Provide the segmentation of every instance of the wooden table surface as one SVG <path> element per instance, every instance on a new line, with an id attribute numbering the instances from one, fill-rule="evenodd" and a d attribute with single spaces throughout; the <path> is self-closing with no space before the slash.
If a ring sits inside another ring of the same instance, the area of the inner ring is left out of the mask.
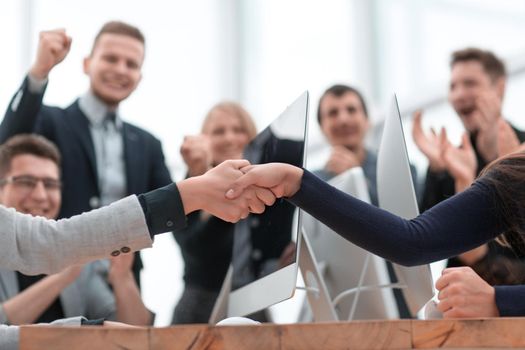
<path id="1" fill-rule="evenodd" d="M 177 349 L 205 349 L 209 350 L 228 349 L 284 349 L 288 350 L 329 349 L 398 349 L 467 348 L 471 349 L 480 348 L 525 348 L 525 318 L 495 318 L 493 319 L 420 321 L 413 320 L 373 321 L 360 321 L 340 323 L 328 323 L 281 325 L 265 324 L 258 326 L 236 326 L 210 327 L 206 325 L 179 326 L 164 328 L 126 328 L 25 326 L 21 328 L 20 341 L 20 350 L 47 349 L 61 350 L 80 349 L 100 350 L 123 349 L 135 350 L 142 349 L 168 350 Z"/>

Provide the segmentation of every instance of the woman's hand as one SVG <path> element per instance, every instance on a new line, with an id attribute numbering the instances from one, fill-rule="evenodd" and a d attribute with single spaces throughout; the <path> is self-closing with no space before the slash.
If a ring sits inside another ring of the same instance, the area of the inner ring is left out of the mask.
<path id="1" fill-rule="evenodd" d="M 440 302 L 437 307 L 443 314 L 443 318 L 469 318 L 492 317 L 498 317 L 499 315 L 495 300 L 495 289 L 486 282 L 469 267 L 460 267 L 456 268 L 450 268 L 443 270 L 442 275 L 436 282 L 436 287 L 439 291 L 438 298 Z"/>
<path id="2" fill-rule="evenodd" d="M 235 199 L 242 195 L 251 186 L 255 186 L 261 188 L 265 188 L 271 191 L 276 198 L 287 197 L 291 197 L 299 190 L 303 173 L 303 169 L 284 163 L 267 163 L 269 164 L 253 165 L 240 168 L 244 175 L 238 179 L 231 185 L 226 193 L 226 197 L 230 199 Z"/>

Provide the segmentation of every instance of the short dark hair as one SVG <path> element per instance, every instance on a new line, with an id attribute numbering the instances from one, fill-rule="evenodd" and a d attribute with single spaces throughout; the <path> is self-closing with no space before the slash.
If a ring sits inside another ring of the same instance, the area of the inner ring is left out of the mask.
<path id="1" fill-rule="evenodd" d="M 28 154 L 47 159 L 53 161 L 60 170 L 61 162 L 61 158 L 59 150 L 54 143 L 41 136 L 33 134 L 21 134 L 9 138 L 5 143 L 0 146 L 0 178 L 2 178 L 10 171 L 12 160 L 16 156 Z"/>
<path id="2" fill-rule="evenodd" d="M 145 46 L 145 38 L 142 32 L 136 27 L 121 21 L 111 21 L 104 24 L 97 34 L 94 40 L 92 51 L 92 53 L 98 41 L 103 34 L 112 34 L 123 35 L 128 36 L 135 39 L 139 41 Z"/>
<path id="3" fill-rule="evenodd" d="M 450 64 L 451 68 L 456 64 L 460 62 L 472 61 L 479 62 L 482 66 L 484 70 L 490 77 L 493 82 L 501 78 L 505 78 L 507 74 L 505 65 L 503 61 L 499 58 L 492 52 L 487 50 L 483 50 L 478 48 L 469 47 L 461 50 L 458 50 L 452 53 L 451 60 Z"/>
<path id="4" fill-rule="evenodd" d="M 362 95 L 356 88 L 346 85 L 340 84 L 336 84 L 327 89 L 323 94 L 319 100 L 317 112 L 317 119 L 319 124 L 321 124 L 321 105 L 324 98 L 328 95 L 333 95 L 336 97 L 340 97 L 347 93 L 352 93 L 356 95 L 360 101 L 366 118 L 368 118 L 368 112 L 366 104 Z"/>

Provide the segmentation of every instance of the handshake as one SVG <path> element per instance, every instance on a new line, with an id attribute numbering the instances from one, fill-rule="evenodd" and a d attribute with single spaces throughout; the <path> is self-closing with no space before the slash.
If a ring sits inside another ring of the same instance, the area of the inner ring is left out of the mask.
<path id="1" fill-rule="evenodd" d="M 277 198 L 290 197 L 299 191 L 303 170 L 292 165 L 281 163 L 271 163 L 260 165 L 252 165 L 246 160 L 229 160 L 224 162 L 202 175 L 186 179 L 177 184 L 181 197 L 186 215 L 197 210 L 203 210 L 217 217 L 229 222 L 236 222 L 247 217 L 251 213 L 263 213 L 266 207 L 273 205 Z"/>

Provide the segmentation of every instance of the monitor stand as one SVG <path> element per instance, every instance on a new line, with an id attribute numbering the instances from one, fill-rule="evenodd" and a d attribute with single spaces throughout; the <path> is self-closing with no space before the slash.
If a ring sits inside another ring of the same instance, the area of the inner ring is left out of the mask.
<path id="1" fill-rule="evenodd" d="M 304 287 L 297 286 L 296 289 L 305 291 L 310 309 L 311 310 L 301 309 L 300 321 L 310 322 L 313 318 L 313 322 L 336 322 L 340 320 L 336 310 L 337 305 L 346 298 L 355 295 L 347 320 L 353 320 L 358 303 L 360 293 L 368 291 L 386 288 L 406 288 L 406 285 L 402 283 L 395 283 L 380 285 L 364 285 L 364 280 L 369 266 L 369 262 L 372 257 L 370 253 L 366 256 L 360 275 L 359 284 L 354 288 L 343 291 L 332 300 L 329 293 L 324 280 L 324 269 L 321 263 L 316 260 L 313 250 L 303 227 L 299 239 L 299 266 L 305 285 Z M 228 317 L 228 302 L 231 289 L 233 273 L 233 267 L 231 264 L 226 275 L 209 320 L 209 325 L 215 325 Z"/>
<path id="2" fill-rule="evenodd" d="M 404 289 L 408 287 L 403 283 L 395 283 L 376 285 L 364 285 L 365 277 L 369 268 L 369 263 L 372 258 L 372 254 L 368 253 L 362 267 L 358 284 L 356 287 L 344 291 L 340 293 L 332 300 L 325 283 L 324 278 L 326 268 L 322 268 L 321 263 L 317 261 L 306 234 L 303 227 L 301 231 L 300 247 L 299 266 L 306 287 L 298 287 L 296 288 L 306 290 L 308 302 L 312 311 L 307 311 L 304 307 L 301 311 L 300 320 L 308 322 L 311 318 L 315 322 L 322 322 L 339 321 L 340 319 L 336 311 L 337 306 L 342 300 L 355 294 L 347 320 L 349 321 L 353 320 L 359 300 L 360 293 L 363 292 L 387 288 Z"/>
<path id="3" fill-rule="evenodd" d="M 230 263 L 227 273 L 225 277 L 219 294 L 216 301 L 208 322 L 211 325 L 215 325 L 228 317 L 228 305 L 229 295 L 231 291 L 232 280 L 233 276 L 233 267 Z"/>
<path id="4" fill-rule="evenodd" d="M 339 320 L 326 286 L 321 269 L 315 258 L 313 250 L 303 227 L 301 233 L 299 248 L 299 268 L 304 281 L 305 287 L 297 287 L 297 289 L 306 291 L 306 296 L 312 312 L 311 316 L 307 310 L 303 307 L 301 311 L 300 320 L 306 321 L 312 318 L 314 322 L 334 322 Z"/>

